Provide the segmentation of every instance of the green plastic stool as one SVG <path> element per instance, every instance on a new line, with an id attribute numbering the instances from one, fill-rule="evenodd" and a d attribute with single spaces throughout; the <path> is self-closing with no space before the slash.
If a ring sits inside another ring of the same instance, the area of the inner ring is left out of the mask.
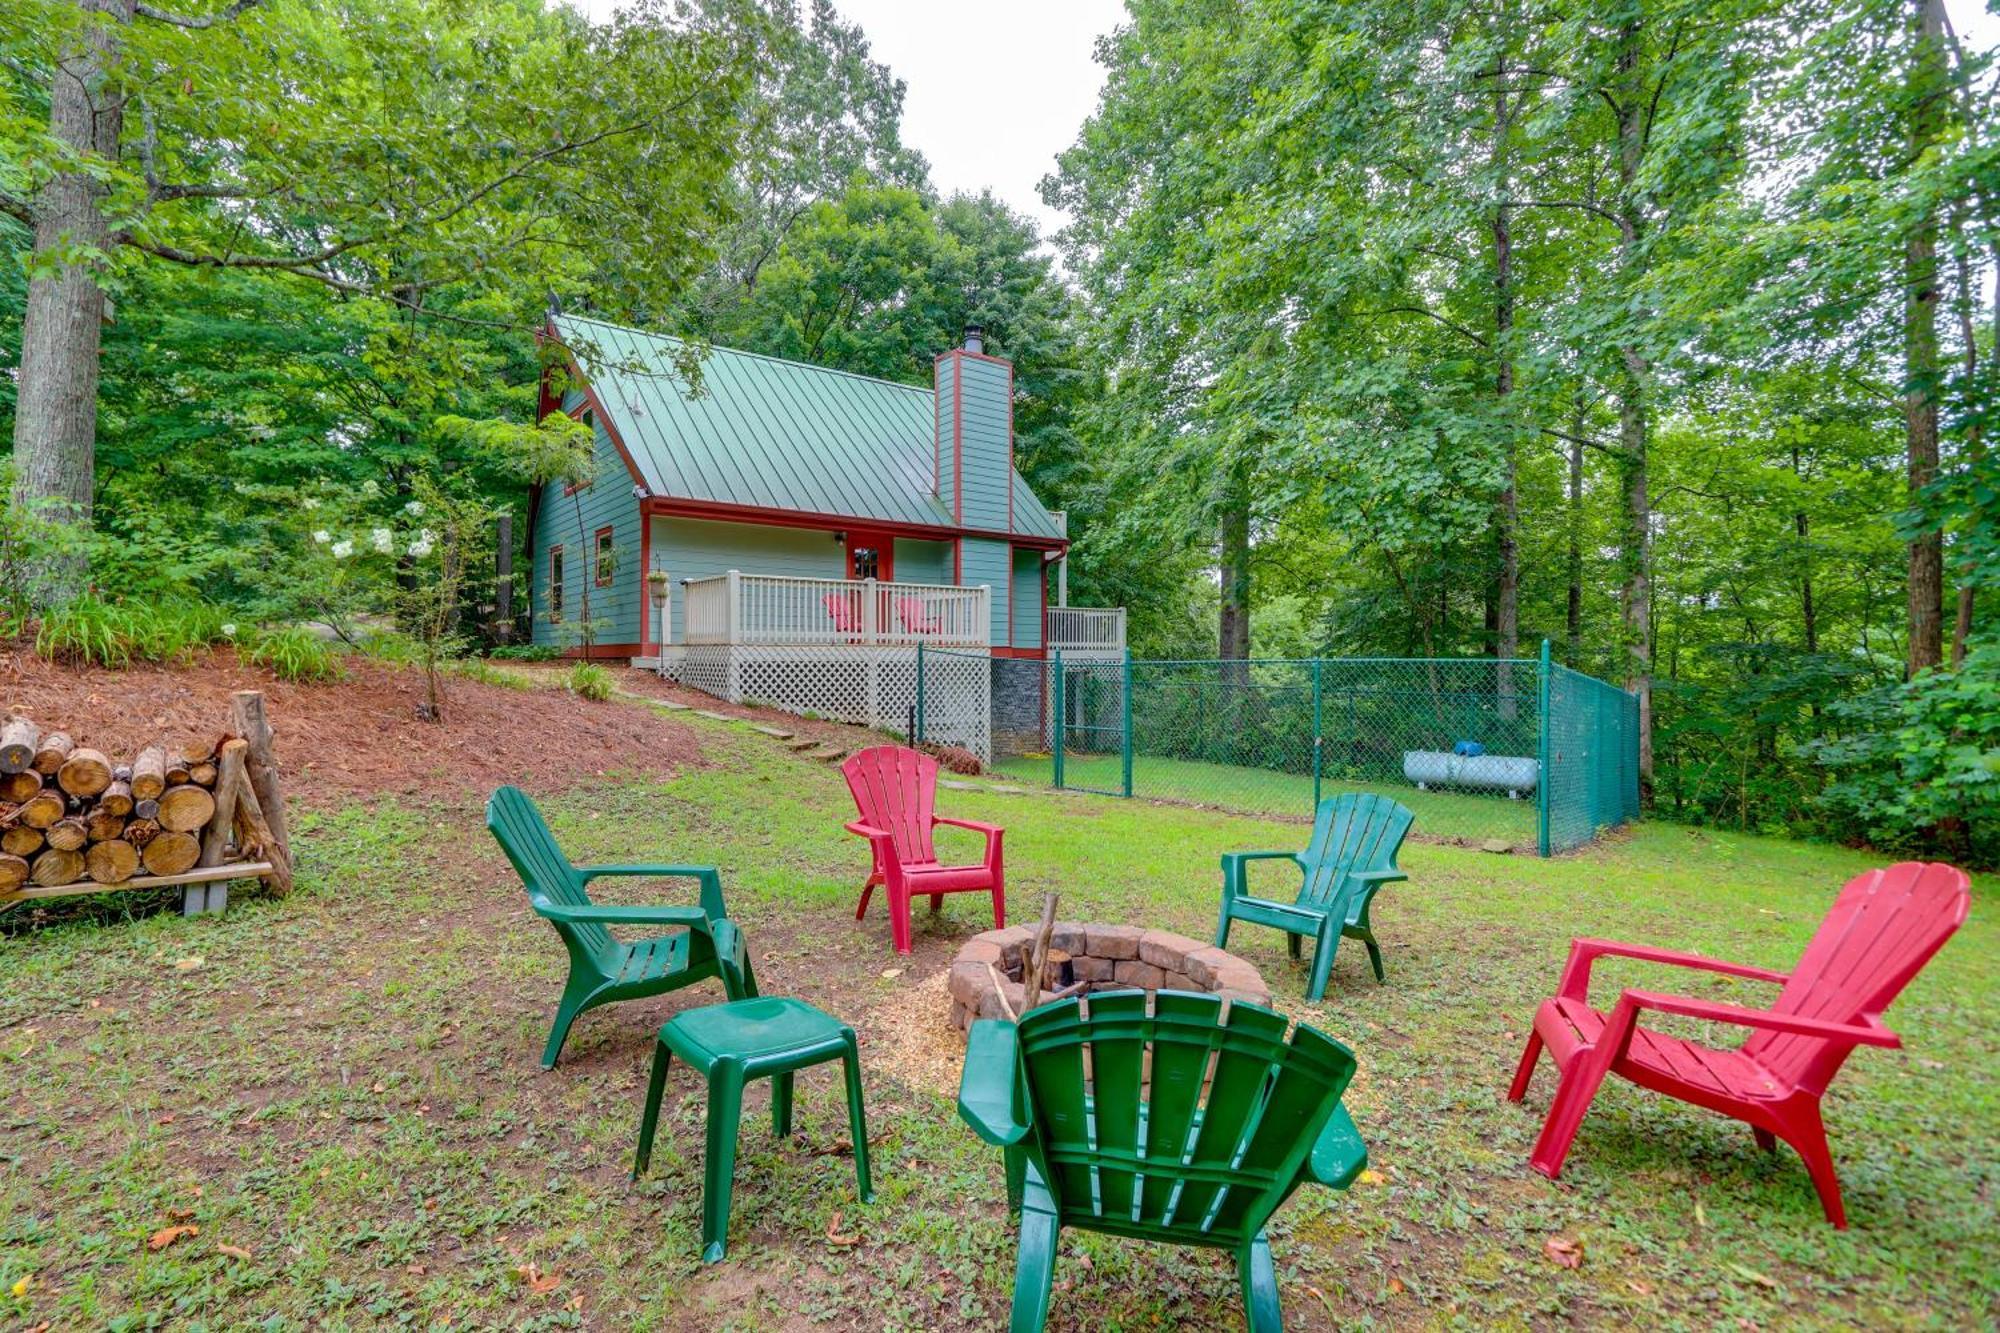
<path id="1" fill-rule="evenodd" d="M 702 1007 L 680 1013 L 660 1028 L 633 1174 L 635 1178 L 647 1170 L 669 1067 L 675 1054 L 703 1075 L 708 1084 L 702 1237 L 704 1262 L 715 1263 L 724 1257 L 733 1183 L 733 1172 L 744 1085 L 753 1078 L 772 1077 L 773 1133 L 782 1138 L 791 1132 L 794 1071 L 838 1058 L 843 1061 L 859 1198 L 865 1203 L 873 1200 L 857 1042 L 853 1028 L 801 1000 L 767 996 Z"/>

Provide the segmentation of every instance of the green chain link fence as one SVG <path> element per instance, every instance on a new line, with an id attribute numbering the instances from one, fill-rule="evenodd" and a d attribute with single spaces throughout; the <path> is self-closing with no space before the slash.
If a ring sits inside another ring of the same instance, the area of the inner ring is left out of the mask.
<path id="1" fill-rule="evenodd" d="M 1559 852 L 1638 815 L 1636 700 L 1622 690 L 1542 659 L 1133 660 L 991 659 L 991 767 L 1010 778 L 1064 788 L 1217 807 L 1247 813 L 1307 818 L 1323 795 L 1364 790 L 1392 795 L 1416 812 L 1418 836 Z M 921 654 L 917 738 L 937 741 L 921 700 L 940 701 L 942 653 Z"/>

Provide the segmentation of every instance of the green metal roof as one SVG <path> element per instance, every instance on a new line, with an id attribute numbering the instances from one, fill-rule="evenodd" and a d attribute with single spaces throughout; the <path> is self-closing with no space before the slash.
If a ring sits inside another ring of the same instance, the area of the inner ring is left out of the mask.
<path id="1" fill-rule="evenodd" d="M 555 316 L 556 333 L 567 345 L 588 347 L 590 387 L 653 495 L 927 526 L 955 527 L 949 507 L 934 494 L 934 390 L 720 347 L 712 347 L 701 363 L 702 395 L 694 397 L 672 361 L 680 340 L 574 316 Z M 1017 471 L 1012 475 L 1014 534 L 1045 539 L 1061 538 L 1060 528 Z"/>

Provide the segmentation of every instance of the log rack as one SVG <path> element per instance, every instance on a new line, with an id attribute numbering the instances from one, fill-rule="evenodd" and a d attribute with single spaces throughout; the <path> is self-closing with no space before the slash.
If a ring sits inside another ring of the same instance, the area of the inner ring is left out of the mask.
<path id="1" fill-rule="evenodd" d="M 232 694 L 230 729 L 206 753 L 169 761 L 163 745 L 146 746 L 128 766 L 114 766 L 104 754 L 76 744 L 67 732 L 46 733 L 16 711 L 0 727 L 0 789 L 22 799 L 0 806 L 0 829 L 19 830 L 23 852 L 8 856 L 0 870 L 11 868 L 6 886 L 0 888 L 0 912 L 21 903 L 115 891 L 181 887 L 184 915 L 224 911 L 230 882 L 258 878 L 282 893 L 292 886 L 292 864 L 282 785 L 261 691 L 247 690 Z M 171 858 L 149 853 L 139 865 L 139 852 L 164 835 L 176 839 Z M 49 848 L 62 854 L 45 869 L 41 859 Z M 72 838 L 79 848 L 64 850 Z"/>

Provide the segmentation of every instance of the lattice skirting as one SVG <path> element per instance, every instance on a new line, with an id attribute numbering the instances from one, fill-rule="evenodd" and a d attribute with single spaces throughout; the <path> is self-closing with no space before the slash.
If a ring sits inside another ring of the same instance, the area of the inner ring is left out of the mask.
<path id="1" fill-rule="evenodd" d="M 662 671 L 677 682 L 731 701 L 759 703 L 804 716 L 820 717 L 902 733 L 908 727 L 916 700 L 917 650 L 897 647 L 801 648 L 692 645 L 665 650 Z M 958 746 L 990 763 L 992 718 L 990 660 L 985 656 L 930 654 L 925 661 L 926 738 L 932 742 Z"/>

